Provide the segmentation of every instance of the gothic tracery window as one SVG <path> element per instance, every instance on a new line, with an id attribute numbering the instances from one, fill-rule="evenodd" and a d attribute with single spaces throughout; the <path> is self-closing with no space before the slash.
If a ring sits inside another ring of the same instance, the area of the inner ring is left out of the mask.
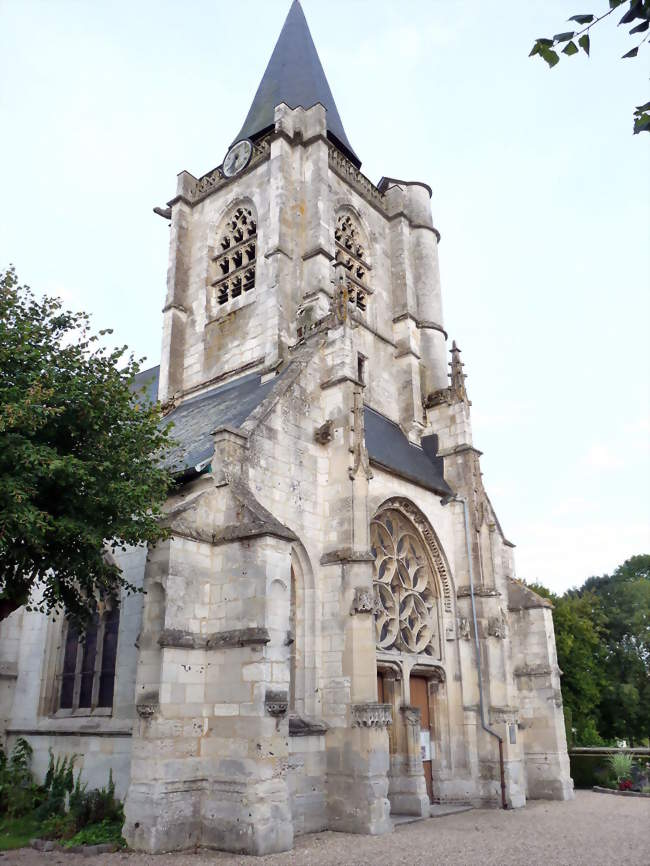
<path id="1" fill-rule="evenodd" d="M 257 224 L 252 209 L 239 205 L 228 218 L 217 240 L 216 254 L 212 258 L 214 279 L 211 284 L 213 292 L 213 306 L 215 310 L 232 300 L 249 292 L 255 287 L 256 275 L 256 240 Z"/>
<path id="2" fill-rule="evenodd" d="M 367 304 L 368 284 L 367 280 L 369 267 L 367 259 L 367 252 L 360 228 L 352 214 L 346 212 L 338 215 L 335 231 L 335 261 L 342 264 L 347 271 L 350 282 L 349 298 L 352 305 L 362 312 L 366 310 Z"/>
<path id="3" fill-rule="evenodd" d="M 374 565 L 375 612 L 377 648 L 383 650 L 393 650 L 437 656 L 439 652 L 437 597 L 432 571 L 419 533 L 401 512 L 395 509 L 388 509 L 381 512 L 372 520 L 370 528 L 371 550 L 375 558 Z"/>
<path id="4" fill-rule="evenodd" d="M 113 705 L 117 647 L 119 624 L 119 607 L 115 603 L 112 608 L 94 616 L 82 640 L 73 626 L 67 628 L 61 668 L 58 709 L 83 714 L 89 713 L 98 708 L 110 709 Z"/>

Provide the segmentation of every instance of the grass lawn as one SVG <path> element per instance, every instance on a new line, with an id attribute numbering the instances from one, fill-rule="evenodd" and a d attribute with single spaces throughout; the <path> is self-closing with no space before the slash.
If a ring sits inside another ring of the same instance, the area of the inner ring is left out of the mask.
<path id="1" fill-rule="evenodd" d="M 30 840 L 38 835 L 39 823 L 31 815 L 26 817 L 11 819 L 7 817 L 0 819 L 0 851 L 15 849 L 29 845 Z"/>

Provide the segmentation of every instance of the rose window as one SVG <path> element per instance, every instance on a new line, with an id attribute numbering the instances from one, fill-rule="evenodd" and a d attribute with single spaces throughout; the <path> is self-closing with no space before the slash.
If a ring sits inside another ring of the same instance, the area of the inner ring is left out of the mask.
<path id="1" fill-rule="evenodd" d="M 407 652 L 437 655 L 438 640 L 437 617 L 437 600 L 433 590 L 432 572 L 419 535 L 410 522 L 397 510 L 389 509 L 376 516 L 370 525 L 371 549 L 375 559 L 373 577 L 375 593 L 377 648 L 384 650 L 395 649 Z"/>

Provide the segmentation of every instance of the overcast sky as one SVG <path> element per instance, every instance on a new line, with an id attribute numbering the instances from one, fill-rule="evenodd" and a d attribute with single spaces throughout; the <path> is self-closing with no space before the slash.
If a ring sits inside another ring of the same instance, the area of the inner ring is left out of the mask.
<path id="1" fill-rule="evenodd" d="M 592 57 L 565 58 L 554 70 L 527 54 L 535 38 L 566 30 L 569 15 L 607 7 L 605 0 L 471 0 L 303 0 L 303 7 L 349 138 L 374 183 L 384 174 L 432 185 L 434 220 L 442 235 L 440 250 L 446 327 L 462 348 L 473 407 L 475 445 L 483 451 L 484 480 L 507 537 L 514 541 L 519 575 L 560 590 L 610 570 L 631 555 L 650 551 L 649 370 L 649 135 L 632 136 L 632 107 L 647 101 L 647 60 L 618 60 L 630 45 L 624 31 L 604 25 L 592 35 Z M 0 268 L 13 261 L 22 281 L 91 313 L 96 327 L 114 327 L 114 339 L 158 364 L 167 263 L 168 225 L 150 210 L 172 198 L 179 170 L 201 175 L 218 164 L 242 124 L 290 4 L 288 0 L 0 0 Z"/>

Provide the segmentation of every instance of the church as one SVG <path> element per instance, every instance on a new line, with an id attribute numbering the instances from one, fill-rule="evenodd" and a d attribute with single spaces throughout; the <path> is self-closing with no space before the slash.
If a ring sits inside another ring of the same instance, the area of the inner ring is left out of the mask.
<path id="1" fill-rule="evenodd" d="M 327 829 L 360 834 L 390 833 L 395 816 L 428 817 L 437 803 L 519 808 L 530 798 L 567 799 L 573 797 L 550 604 L 515 579 L 513 552 L 484 489 L 460 350 L 444 330 L 438 262 L 439 233 L 432 221 L 429 185 L 385 176 L 376 184 L 366 177 L 342 122 L 299 2 L 294 0 L 245 121 L 219 166 L 198 178 L 184 171 L 167 206 L 154 209 L 171 227 L 160 366 L 140 373 L 136 384 L 160 401 L 176 445 L 166 461 L 176 481 L 165 511 L 171 537 L 151 550 L 130 549 L 118 558 L 127 579 L 144 590 L 105 610 L 82 645 L 64 623 L 22 609 L 0 624 L 0 724 L 9 746 L 21 735 L 33 745 L 35 773 L 44 773 L 49 753 L 74 754 L 89 786 L 105 785 L 110 767 L 125 805 L 125 837 L 132 848 L 155 853 L 201 846 L 259 855 L 292 849 L 295 836 Z"/>

